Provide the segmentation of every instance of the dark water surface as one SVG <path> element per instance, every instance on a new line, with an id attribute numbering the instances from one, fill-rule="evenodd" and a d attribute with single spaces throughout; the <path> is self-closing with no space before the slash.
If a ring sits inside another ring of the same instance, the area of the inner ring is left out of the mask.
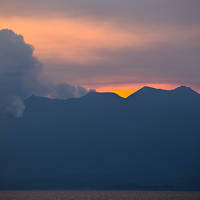
<path id="1" fill-rule="evenodd" d="M 158 192 L 148 191 L 0 191 L 0 200 L 200 200 L 200 192 L 172 192 L 162 191 Z"/>

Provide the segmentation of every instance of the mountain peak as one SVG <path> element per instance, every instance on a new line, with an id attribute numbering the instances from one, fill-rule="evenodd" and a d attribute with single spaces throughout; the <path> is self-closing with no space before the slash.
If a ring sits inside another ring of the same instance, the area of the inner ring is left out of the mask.
<path id="1" fill-rule="evenodd" d="M 191 95 L 189 96 L 194 95 L 199 95 L 198 93 L 193 90 L 189 87 L 183 86 L 178 87 L 172 90 L 168 90 L 160 89 L 153 88 L 148 86 L 144 86 L 144 87 L 134 93 L 127 98 L 131 98 L 137 96 L 143 96 L 148 97 L 158 95 L 164 95 L 162 94 L 166 95 L 175 94 L 180 96 L 180 95 L 182 96 Z"/>
<path id="2" fill-rule="evenodd" d="M 194 91 L 189 87 L 185 86 L 181 85 L 183 86 L 180 86 L 174 89 L 174 90 L 179 91 Z"/>
<path id="3" fill-rule="evenodd" d="M 198 93 L 190 88 L 190 87 L 185 86 L 182 86 L 178 87 L 176 89 L 172 90 L 172 92 L 177 94 L 184 95 L 197 95 Z"/>
<path id="4" fill-rule="evenodd" d="M 121 97 L 115 93 L 107 92 L 100 92 L 92 91 L 90 92 L 84 96 L 80 98 L 85 99 L 97 99 L 95 98 L 100 99 L 98 98 L 103 99 L 113 98 L 118 99 L 122 99 L 122 97 Z"/>
<path id="5" fill-rule="evenodd" d="M 139 91 L 138 89 L 138 92 L 152 92 L 161 91 L 161 89 L 157 89 L 152 87 L 146 86 L 142 87 Z"/>
<path id="6" fill-rule="evenodd" d="M 192 90 L 191 88 L 183 85 L 180 86 L 175 89 L 189 90 L 187 89 Z"/>
<path id="7" fill-rule="evenodd" d="M 146 86 L 143 87 L 128 97 L 128 98 L 132 98 L 134 96 L 142 96 L 146 95 L 144 96 L 149 96 L 153 95 L 160 94 L 167 92 L 170 92 L 167 90 L 157 89 L 152 87 Z"/>

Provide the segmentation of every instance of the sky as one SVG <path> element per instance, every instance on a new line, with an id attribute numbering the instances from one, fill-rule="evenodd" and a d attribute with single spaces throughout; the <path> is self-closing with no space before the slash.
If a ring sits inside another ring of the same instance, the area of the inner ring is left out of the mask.
<path id="1" fill-rule="evenodd" d="M 0 29 L 9 29 L 23 36 L 26 43 L 31 44 L 34 48 L 33 54 L 43 65 L 43 72 L 53 84 L 67 84 L 78 85 L 90 89 L 95 89 L 98 91 L 111 91 L 125 97 L 145 85 L 166 89 L 171 89 L 181 85 L 185 85 L 200 91 L 200 11 L 200 0 L 90 0 L 0 0 Z"/>

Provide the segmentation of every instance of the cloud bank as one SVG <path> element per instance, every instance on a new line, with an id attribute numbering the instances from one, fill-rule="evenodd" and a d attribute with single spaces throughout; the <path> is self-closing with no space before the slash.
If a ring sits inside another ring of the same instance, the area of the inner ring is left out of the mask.
<path id="1" fill-rule="evenodd" d="M 0 6 L 0 11 L 3 15 L 8 16 L 50 16 L 57 16 L 89 18 L 103 19 L 119 21 L 128 22 L 128 24 L 138 21 L 141 23 L 177 24 L 189 24 L 193 23 L 198 24 L 200 19 L 199 6 L 200 8 L 200 0 L 122 0 L 124 1 L 118 0 L 59 0 L 18 0 L 13 2 L 13 0 L 0 0 L 1 8 Z"/>
<path id="2" fill-rule="evenodd" d="M 72 81 L 75 80 L 80 80 L 79 84 L 88 86 L 92 85 L 96 88 L 104 86 L 111 86 L 116 88 L 122 85 L 129 85 L 140 84 L 142 85 L 147 84 L 153 84 L 158 83 L 162 84 L 187 85 L 199 90 L 200 88 L 200 82 L 199 78 L 200 74 L 200 58 L 199 54 L 200 50 L 200 43 L 197 42 L 200 40 L 200 34 L 197 32 L 196 36 L 192 36 L 186 39 L 179 41 L 175 37 L 171 40 L 172 36 L 169 37 L 170 41 L 159 41 L 143 48 L 131 48 L 131 47 L 115 49 L 97 49 L 97 54 L 104 59 L 92 63 L 80 64 L 63 62 L 54 63 L 50 63 L 48 69 L 46 69 L 52 79 L 59 79 Z M 55 71 L 53 66 L 57 66 Z"/>
<path id="3" fill-rule="evenodd" d="M 21 117 L 25 108 L 23 100 L 32 94 L 44 96 L 48 96 L 54 98 L 60 98 L 65 99 L 73 97 L 77 97 L 83 95 L 87 93 L 86 89 L 79 86 L 76 87 L 66 83 L 57 85 L 50 82 L 51 81 L 46 80 L 42 72 L 43 70 L 42 64 L 33 56 L 33 47 L 25 42 L 23 36 L 15 34 L 12 30 L 3 29 L 5 30 L 0 30 L 0 97 L 0 114 L 9 113 L 17 117 Z"/>
<path id="4" fill-rule="evenodd" d="M 65 82 L 72 84 L 84 85 L 89 88 L 94 87 L 99 91 L 108 86 L 116 89 L 121 86 L 132 88 L 136 85 L 159 84 L 175 86 L 178 85 L 188 85 L 200 91 L 200 59 L 199 55 L 200 49 L 200 14 L 199 10 L 200 4 L 199 0 L 91 0 L 22 0 L 15 1 L 11 0 L 0 0 L 0 19 L 2 26 L 7 27 L 21 33 L 36 48 L 35 55 L 41 60 L 44 65 L 44 72 L 48 78 L 56 83 Z M 77 93 L 78 87 L 63 89 L 64 84 L 54 85 L 51 80 L 42 90 L 42 95 L 48 95 L 55 98 L 64 91 L 70 94 L 63 97 L 71 96 L 70 91 Z"/>

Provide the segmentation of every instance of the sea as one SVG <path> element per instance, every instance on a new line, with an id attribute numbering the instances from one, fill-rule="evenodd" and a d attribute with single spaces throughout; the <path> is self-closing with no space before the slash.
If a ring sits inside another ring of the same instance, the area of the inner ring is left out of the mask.
<path id="1" fill-rule="evenodd" d="M 165 191 L 113 191 L 0 191 L 0 200 L 200 200 L 200 192 L 187 192 Z"/>

